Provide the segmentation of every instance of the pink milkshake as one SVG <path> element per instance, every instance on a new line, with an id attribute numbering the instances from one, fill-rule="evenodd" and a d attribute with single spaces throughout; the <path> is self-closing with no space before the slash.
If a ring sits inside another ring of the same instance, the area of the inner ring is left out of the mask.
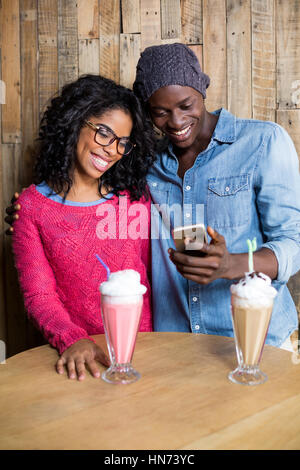
<path id="1" fill-rule="evenodd" d="M 131 362 L 135 346 L 136 339 L 139 328 L 143 302 L 143 295 L 146 291 L 146 287 L 140 284 L 140 274 L 133 270 L 125 270 L 110 274 L 110 279 L 100 285 L 101 297 L 101 309 L 106 338 L 111 361 L 111 367 L 101 376 L 104 380 L 110 383 L 130 383 L 139 379 L 141 375 L 131 367 Z"/>

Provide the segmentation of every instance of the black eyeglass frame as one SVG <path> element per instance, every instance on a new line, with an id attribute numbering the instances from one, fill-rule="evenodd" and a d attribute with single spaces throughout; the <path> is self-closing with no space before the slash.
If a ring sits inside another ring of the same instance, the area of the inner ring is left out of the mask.
<path id="1" fill-rule="evenodd" d="M 115 141 L 117 141 L 117 152 L 121 155 L 129 155 L 132 151 L 135 146 L 136 148 L 136 144 L 134 144 L 128 139 L 128 144 L 132 144 L 130 145 L 132 146 L 128 152 L 124 153 L 119 152 L 118 148 L 120 140 L 125 139 L 123 138 L 127 139 L 126 137 L 118 137 L 113 131 L 113 130 L 104 124 L 101 124 L 98 126 L 91 122 L 92 121 L 85 120 L 85 123 L 90 127 L 95 130 L 94 140 L 97 144 L 103 146 L 101 147 L 106 147 L 110 145 Z M 96 139 L 97 133 L 102 126 L 115 136 L 112 138 L 108 144 L 103 144 L 99 143 Z"/>

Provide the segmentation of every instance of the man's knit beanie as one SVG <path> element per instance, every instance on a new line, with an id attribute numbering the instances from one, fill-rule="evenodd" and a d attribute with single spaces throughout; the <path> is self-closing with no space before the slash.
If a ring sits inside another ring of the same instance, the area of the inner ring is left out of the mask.
<path id="1" fill-rule="evenodd" d="M 133 87 L 133 91 L 142 101 L 146 102 L 151 96 L 156 91 L 162 87 L 172 85 L 190 86 L 202 94 L 203 98 L 206 98 L 206 89 L 210 83 L 210 78 L 202 71 L 197 58 L 193 51 L 186 45 L 178 43 L 167 44 L 148 47 L 143 51 L 137 65 L 136 78 Z"/>

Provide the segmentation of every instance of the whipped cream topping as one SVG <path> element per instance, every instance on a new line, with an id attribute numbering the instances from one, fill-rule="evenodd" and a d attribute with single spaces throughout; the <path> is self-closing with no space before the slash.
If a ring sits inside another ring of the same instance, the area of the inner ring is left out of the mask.
<path id="1" fill-rule="evenodd" d="M 243 306 L 267 306 L 272 304 L 273 300 L 277 294 L 276 290 L 271 284 L 271 279 L 266 275 L 262 273 L 253 272 L 251 273 L 245 273 L 245 277 L 240 280 L 237 284 L 234 284 L 230 286 L 231 293 L 235 295 L 234 303 Z"/>
<path id="2" fill-rule="evenodd" d="M 144 285 L 140 283 L 140 275 L 137 271 L 130 269 L 111 273 L 108 281 L 101 283 L 99 288 L 102 295 L 114 296 L 118 297 L 123 296 L 128 296 L 141 295 L 145 293 L 147 289 Z"/>

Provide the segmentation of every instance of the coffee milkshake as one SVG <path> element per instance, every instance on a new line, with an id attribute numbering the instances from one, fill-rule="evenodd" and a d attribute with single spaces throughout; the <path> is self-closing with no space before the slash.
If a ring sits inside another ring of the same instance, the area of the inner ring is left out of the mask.
<path id="1" fill-rule="evenodd" d="M 131 362 L 135 346 L 136 339 L 139 328 L 143 303 L 143 295 L 148 289 L 140 283 L 140 274 L 133 270 L 124 270 L 110 274 L 109 280 L 100 284 L 101 300 L 101 311 L 111 363 L 111 367 L 105 372 L 102 378 L 111 383 L 129 383 L 139 378 L 139 374 L 131 367 Z"/>
<path id="2" fill-rule="evenodd" d="M 240 365 L 254 366 L 259 364 L 268 330 L 272 312 L 274 298 L 277 294 L 276 290 L 271 284 L 271 279 L 262 273 L 251 272 L 253 273 L 246 273 L 245 277 L 239 281 L 239 283 L 231 286 L 232 317 L 237 348 L 240 359 Z"/>

